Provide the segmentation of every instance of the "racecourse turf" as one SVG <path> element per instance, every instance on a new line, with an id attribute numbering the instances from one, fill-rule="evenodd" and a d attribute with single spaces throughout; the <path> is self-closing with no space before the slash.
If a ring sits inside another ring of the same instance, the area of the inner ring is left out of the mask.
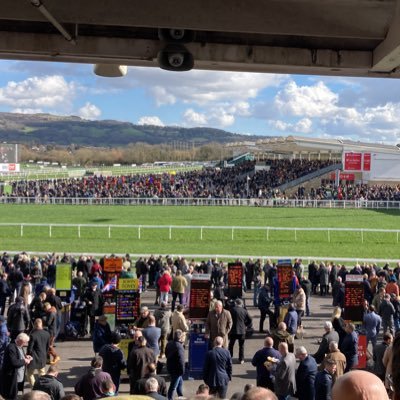
<path id="1" fill-rule="evenodd" d="M 22 238 L 20 226 L 0 226 L 0 247 L 5 250 L 21 250 L 47 252 L 101 253 L 170 254 L 182 254 L 249 255 L 269 257 L 286 255 L 294 257 L 299 256 L 398 259 L 400 246 L 396 233 L 361 232 L 362 229 L 400 229 L 400 210 L 316 209 L 237 207 L 154 206 L 72 206 L 50 205 L 0 205 L 0 223 L 82 224 L 105 225 L 104 227 L 81 227 L 79 239 L 77 227 L 52 227 L 49 238 L 49 227 L 24 227 Z M 330 232 L 329 241 L 327 231 L 312 232 L 298 231 L 295 236 L 294 231 L 269 231 L 267 241 L 267 230 L 235 230 L 232 241 L 232 230 L 210 230 L 206 226 L 227 226 L 288 227 L 353 228 L 361 230 L 356 232 Z M 108 225 L 162 225 L 166 228 L 142 228 L 139 235 L 138 228 L 111 228 L 110 239 Z M 172 229 L 170 238 L 169 225 L 190 226 L 204 226 L 202 241 L 199 229 Z"/>

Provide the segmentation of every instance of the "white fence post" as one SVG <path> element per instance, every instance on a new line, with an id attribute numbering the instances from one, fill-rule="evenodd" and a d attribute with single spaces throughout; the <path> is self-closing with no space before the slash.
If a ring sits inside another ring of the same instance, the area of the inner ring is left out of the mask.
<path id="1" fill-rule="evenodd" d="M 111 236 L 111 226 L 109 226 L 108 229 L 108 237 L 110 240 Z"/>
<path id="2" fill-rule="evenodd" d="M 172 229 L 170 225 L 169 230 L 169 240 L 173 239 L 172 238 Z"/>
<path id="3" fill-rule="evenodd" d="M 140 241 L 141 237 L 141 228 L 139 225 L 138 230 L 138 238 Z"/>
<path id="4" fill-rule="evenodd" d="M 200 234 L 200 240 L 203 240 L 203 227 L 201 227 Z"/>
<path id="5" fill-rule="evenodd" d="M 20 234 L 21 237 L 23 237 L 23 225 L 21 225 Z"/>
<path id="6" fill-rule="evenodd" d="M 52 227 L 53 226 L 49 225 L 49 235 L 50 239 L 52 236 Z"/>
<path id="7" fill-rule="evenodd" d="M 234 239 L 234 229 L 232 226 L 232 231 L 231 238 L 232 242 Z"/>

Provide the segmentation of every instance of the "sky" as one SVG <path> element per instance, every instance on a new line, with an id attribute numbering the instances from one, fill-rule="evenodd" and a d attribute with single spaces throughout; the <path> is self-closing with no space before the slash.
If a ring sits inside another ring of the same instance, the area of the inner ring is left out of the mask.
<path id="1" fill-rule="evenodd" d="M 223 129 L 235 133 L 268 136 L 284 136 L 293 135 L 305 137 L 334 138 L 378 143 L 395 144 L 400 143 L 400 80 L 379 78 L 355 78 L 206 71 L 170 72 L 155 68 L 129 67 L 127 76 L 120 78 L 104 78 L 95 76 L 92 65 L 2 60 L 0 64 L 0 111 L 20 113 L 49 113 L 59 115 L 77 115 L 88 120 L 99 120 L 110 119 L 141 124 L 190 127 L 207 127 Z"/>

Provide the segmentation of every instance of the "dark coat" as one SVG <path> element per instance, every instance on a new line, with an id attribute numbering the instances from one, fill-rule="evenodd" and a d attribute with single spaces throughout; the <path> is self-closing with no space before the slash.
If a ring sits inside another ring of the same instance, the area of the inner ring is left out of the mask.
<path id="1" fill-rule="evenodd" d="M 153 374 L 147 374 L 142 378 L 137 381 L 134 387 L 133 394 L 146 395 L 145 382 L 146 384 L 147 379 L 151 378 L 151 377 L 156 379 L 158 383 L 158 393 L 163 396 L 167 396 L 167 386 L 164 378 L 155 374 L 156 373 L 151 373 Z"/>
<path id="2" fill-rule="evenodd" d="M 87 306 L 87 311 L 89 316 L 99 316 L 102 314 L 103 306 L 103 298 L 101 293 L 99 289 L 96 289 L 94 292 L 90 286 L 85 292 L 83 296 L 83 300 L 84 300 Z"/>
<path id="3" fill-rule="evenodd" d="M 294 335 L 296 333 L 298 321 L 298 315 L 296 311 L 294 310 L 292 311 L 288 311 L 284 319 L 284 323 L 285 322 L 287 326 L 287 330 L 290 334 Z"/>
<path id="4" fill-rule="evenodd" d="M 184 374 L 185 366 L 185 357 L 183 345 L 181 342 L 173 340 L 168 343 L 166 347 L 165 354 L 167 358 L 167 367 L 168 373 L 172 376 L 181 376 Z"/>
<path id="5" fill-rule="evenodd" d="M 10 332 L 23 332 L 28 328 L 29 324 L 30 318 L 28 310 L 23 303 L 14 303 L 9 307 L 7 315 L 7 325 Z"/>
<path id="6" fill-rule="evenodd" d="M 265 387 L 269 388 L 273 388 L 273 376 L 271 372 L 266 368 L 264 364 L 267 360 L 268 357 L 276 358 L 280 360 L 281 356 L 277 349 L 264 347 L 263 349 L 257 351 L 253 357 L 252 361 L 252 365 L 256 367 L 257 375 L 257 386 Z"/>
<path id="7" fill-rule="evenodd" d="M 127 363 L 127 367 L 129 371 L 130 376 L 131 388 L 132 390 L 134 384 L 137 380 L 142 378 L 145 374 L 145 368 L 147 364 L 156 362 L 156 358 L 153 351 L 149 348 L 145 346 L 140 346 L 142 347 L 133 348 L 128 357 Z"/>
<path id="8" fill-rule="evenodd" d="M 167 397 L 163 396 L 157 392 L 149 392 L 151 393 L 146 393 L 146 396 L 157 400 L 167 400 Z"/>
<path id="9" fill-rule="evenodd" d="M 95 353 L 99 352 L 103 346 L 110 343 L 111 333 L 111 329 L 109 324 L 107 322 L 104 326 L 97 321 L 96 321 L 94 325 L 93 334 L 93 348 Z"/>
<path id="10" fill-rule="evenodd" d="M 50 344 L 50 333 L 43 329 L 32 329 L 30 336 L 30 340 L 27 349 L 27 354 L 32 356 L 33 358 L 29 365 L 29 369 L 40 369 L 46 367 L 47 355 Z"/>
<path id="11" fill-rule="evenodd" d="M 346 359 L 346 371 L 350 370 L 353 367 L 358 363 L 358 337 L 356 332 L 351 332 L 353 333 L 348 333 L 344 338 L 342 343 L 342 347 L 340 348 L 341 352 L 345 355 Z"/>
<path id="12" fill-rule="evenodd" d="M 315 400 L 331 400 L 332 398 L 332 393 L 331 395 L 332 387 L 332 377 L 331 375 L 328 371 L 325 370 L 318 372 L 315 379 Z"/>
<path id="13" fill-rule="evenodd" d="M 108 372 L 111 376 L 114 383 L 118 389 L 120 382 L 121 370 L 126 368 L 127 364 L 123 354 L 122 350 L 116 347 L 111 344 L 106 344 L 99 350 L 99 355 L 103 358 L 103 362 L 102 369 L 104 372 Z"/>
<path id="14" fill-rule="evenodd" d="M 323 335 L 319 348 L 313 357 L 314 357 L 317 363 L 321 363 L 324 359 L 325 355 L 329 353 L 329 344 L 333 341 L 339 343 L 339 335 L 335 330 L 331 330 Z"/>
<path id="15" fill-rule="evenodd" d="M 43 318 L 44 324 L 47 331 L 49 332 L 50 336 L 55 337 L 57 332 L 57 312 L 55 308 L 51 307 L 47 312 L 46 310 L 46 314 Z"/>
<path id="16" fill-rule="evenodd" d="M 17 345 L 13 342 L 7 346 L 4 355 L 3 366 L 1 372 L 1 377 L 0 381 L 1 389 L 1 395 L 6 399 L 13 399 L 17 398 L 18 389 L 17 386 L 17 372 L 19 368 L 25 366 L 25 359 L 20 357 L 20 354 Z"/>
<path id="17" fill-rule="evenodd" d="M 207 352 L 203 366 L 203 379 L 206 384 L 211 387 L 220 387 L 227 386 L 231 379 L 232 371 L 232 362 L 231 357 L 229 351 L 221 347 L 214 347 L 213 349 Z"/>
<path id="18" fill-rule="evenodd" d="M 229 335 L 240 335 L 245 336 L 246 332 L 246 327 L 250 325 L 252 321 L 251 317 L 249 315 L 248 311 L 244 308 L 240 306 L 234 306 L 230 311 L 232 318 L 232 328 L 230 332 L 229 331 Z"/>
<path id="19" fill-rule="evenodd" d="M 101 386 L 103 381 L 107 379 L 111 379 L 111 376 L 107 373 L 98 368 L 92 368 L 84 375 L 83 375 L 75 385 L 75 393 L 83 398 L 83 400 L 92 400 L 104 397 Z"/>
<path id="20" fill-rule="evenodd" d="M 299 366 L 296 372 L 296 381 L 297 393 L 296 397 L 300 400 L 314 400 L 315 392 L 314 385 L 318 367 L 316 362 L 314 358 L 309 355 L 304 360 L 300 362 Z"/>
<path id="21" fill-rule="evenodd" d="M 50 375 L 43 375 L 36 378 L 34 386 L 33 385 L 33 390 L 39 390 L 49 394 L 52 400 L 59 400 L 65 396 L 63 384 L 54 376 Z"/>

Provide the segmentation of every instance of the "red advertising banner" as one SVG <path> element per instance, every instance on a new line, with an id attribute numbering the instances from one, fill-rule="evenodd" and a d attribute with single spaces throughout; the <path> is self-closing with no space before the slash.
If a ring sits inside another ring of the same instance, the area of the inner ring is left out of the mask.
<path id="1" fill-rule="evenodd" d="M 361 171 L 362 167 L 362 153 L 358 153 L 346 152 L 344 156 L 344 170 L 347 171 Z"/>
<path id="2" fill-rule="evenodd" d="M 231 263 L 229 264 L 228 265 L 228 283 L 229 295 L 231 298 L 238 297 L 242 297 L 242 287 L 243 271 L 243 267 L 242 263 Z"/>
<path id="3" fill-rule="evenodd" d="M 355 174 L 351 173 L 343 173 L 341 172 L 339 176 L 339 180 L 352 181 L 354 182 L 355 178 Z M 336 175 L 333 171 L 333 173 L 331 173 L 330 178 L 331 180 L 335 180 L 336 179 Z"/>
<path id="4" fill-rule="evenodd" d="M 358 365 L 354 368 L 361 369 L 365 369 L 367 366 L 367 340 L 366 335 L 359 335 L 358 340 Z"/>
<path id="5" fill-rule="evenodd" d="M 292 290 L 291 289 L 293 276 L 292 275 L 292 265 L 290 264 L 283 264 L 279 265 L 278 263 L 277 270 L 277 277 L 279 285 L 279 297 L 282 301 L 283 300 L 290 298 L 292 294 Z"/>
<path id="6" fill-rule="evenodd" d="M 363 156 L 363 170 L 366 171 L 370 171 L 371 169 L 371 153 L 364 153 Z"/>

